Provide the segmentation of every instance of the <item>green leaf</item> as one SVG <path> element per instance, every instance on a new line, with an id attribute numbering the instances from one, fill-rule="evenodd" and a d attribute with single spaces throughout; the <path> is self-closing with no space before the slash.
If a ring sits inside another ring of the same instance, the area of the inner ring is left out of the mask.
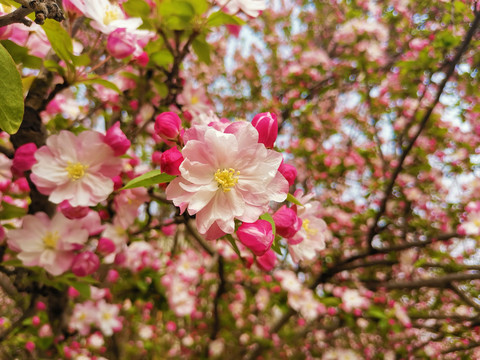
<path id="1" fill-rule="evenodd" d="M 372 306 L 367 310 L 367 314 L 373 317 L 380 319 L 388 319 L 388 317 L 385 313 L 385 311 L 378 307 Z"/>
<path id="2" fill-rule="evenodd" d="M 208 26 L 213 27 L 229 24 L 234 25 L 244 25 L 245 23 L 243 20 L 233 15 L 231 15 L 227 14 L 220 10 L 218 11 L 213 13 L 208 17 L 207 24 Z"/>
<path id="3" fill-rule="evenodd" d="M 152 185 L 169 182 L 176 177 L 165 173 L 163 173 L 159 170 L 153 170 L 138 177 L 128 182 L 121 190 L 134 188 L 141 187 L 148 187 Z"/>
<path id="4" fill-rule="evenodd" d="M 82 80 L 81 83 L 88 85 L 95 84 L 99 84 L 105 87 L 115 91 L 120 94 L 123 92 L 118 88 L 118 86 L 117 85 L 109 81 L 102 78 L 88 78 L 90 79 Z"/>
<path id="5" fill-rule="evenodd" d="M 17 132 L 23 120 L 24 107 L 23 90 L 21 78 L 13 59 L 3 45 L 0 45 L 0 67 L 1 71 L 0 84 L 0 128 L 10 134 L 13 134 Z"/>
<path id="6" fill-rule="evenodd" d="M 295 198 L 292 194 L 289 193 L 286 200 L 290 202 L 299 206 L 302 206 L 303 208 L 303 204 L 301 204 L 299 200 Z"/>
<path id="7" fill-rule="evenodd" d="M 208 8 L 208 2 L 205 0 L 188 0 L 188 1 L 192 6 L 194 9 L 196 14 L 200 15 L 204 13 L 205 13 Z"/>
<path id="8" fill-rule="evenodd" d="M 229 234 L 228 234 L 225 236 L 226 238 L 232 246 L 233 249 L 237 255 L 241 258 L 241 255 L 237 245 L 236 244 L 235 239 Z"/>
<path id="9" fill-rule="evenodd" d="M 194 50 L 200 60 L 208 65 L 211 63 L 210 52 L 210 45 L 204 40 L 197 37 L 192 43 L 193 50 Z"/>
<path id="10" fill-rule="evenodd" d="M 37 69 L 41 68 L 42 64 L 42 60 L 38 57 L 28 54 L 28 49 L 13 42 L 9 40 L 2 40 L 0 42 L 5 48 L 9 53 L 15 62 L 17 64 L 21 64 L 25 67 L 33 69 Z"/>
<path id="11" fill-rule="evenodd" d="M 129 0 L 126 2 L 122 4 L 123 8 L 127 14 L 133 17 L 148 17 L 150 13 L 150 8 L 148 4 L 144 1 L 142 0 Z"/>
<path id="12" fill-rule="evenodd" d="M 27 213 L 26 209 L 19 207 L 16 206 L 6 202 L 2 201 L 1 206 L 2 206 L 2 210 L 0 212 L 0 220 L 4 220 L 23 217 Z"/>
<path id="13" fill-rule="evenodd" d="M 63 60 L 68 64 L 66 65 L 72 66 L 73 54 L 73 47 L 72 40 L 69 35 L 67 31 L 63 28 L 61 24 L 55 20 L 47 19 L 43 27 L 46 33 L 48 39 L 58 57 Z"/>
<path id="14" fill-rule="evenodd" d="M 166 68 L 166 67 L 174 62 L 174 58 L 172 54 L 168 50 L 164 49 L 161 50 L 156 52 L 152 54 L 150 58 L 152 62 L 161 67 Z"/>
<path id="15" fill-rule="evenodd" d="M 76 289 L 80 294 L 83 298 L 90 299 L 91 295 L 91 288 L 90 284 L 82 282 L 70 282 L 70 285 Z"/>
<path id="16" fill-rule="evenodd" d="M 56 62 L 52 60 L 45 60 L 44 62 L 44 66 L 47 70 L 59 73 L 63 78 L 65 75 L 65 70 L 61 65 Z"/>
<path id="17" fill-rule="evenodd" d="M 162 22 L 168 29 L 177 30 L 183 30 L 191 25 L 191 21 L 195 14 L 195 10 L 191 4 L 185 1 L 177 1 L 170 2 L 161 2 L 158 8 L 158 12 L 163 19 Z"/>
<path id="18" fill-rule="evenodd" d="M 269 213 L 266 213 L 262 215 L 261 214 L 260 219 L 262 219 L 267 221 L 271 224 L 274 237 L 276 237 L 276 227 L 274 221 L 272 217 Z"/>

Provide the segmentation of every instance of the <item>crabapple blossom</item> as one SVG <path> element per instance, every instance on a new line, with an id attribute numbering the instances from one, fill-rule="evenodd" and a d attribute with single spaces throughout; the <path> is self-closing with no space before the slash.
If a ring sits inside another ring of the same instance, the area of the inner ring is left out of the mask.
<path id="1" fill-rule="evenodd" d="M 255 255 L 260 256 L 264 255 L 270 248 L 272 244 L 274 239 L 272 227 L 270 223 L 265 220 L 260 219 L 253 223 L 244 223 L 238 228 L 237 232 L 237 236 L 241 243 L 250 249 Z"/>
<path id="2" fill-rule="evenodd" d="M 175 147 L 172 147 L 161 154 L 160 161 L 160 165 L 162 172 L 166 173 L 170 175 L 180 175 L 181 173 L 179 168 L 184 160 L 182 153 Z"/>
<path id="3" fill-rule="evenodd" d="M 179 136 L 181 128 L 181 120 L 177 114 L 173 112 L 164 112 L 160 114 L 155 118 L 155 131 L 158 135 L 164 139 L 169 140 L 175 140 Z"/>
<path id="4" fill-rule="evenodd" d="M 282 158 L 281 154 L 271 150 L 266 149 L 264 145 L 258 143 L 258 134 L 251 124 L 244 122 L 237 122 L 227 126 L 223 132 L 210 127 L 200 126 L 191 128 L 184 133 L 185 146 L 182 150 L 182 154 L 185 159 L 180 166 L 180 175 L 169 184 L 166 191 L 167 199 L 171 200 L 183 211 L 187 210 L 190 215 L 196 215 L 196 222 L 200 233 L 204 234 L 210 231 L 233 233 L 234 229 L 234 220 L 238 219 L 245 222 L 255 222 L 261 214 L 268 210 L 269 201 L 281 202 L 286 199 L 288 188 L 288 183 L 278 171 Z"/>
<path id="5" fill-rule="evenodd" d="M 268 148 L 273 148 L 275 142 L 277 138 L 278 132 L 278 125 L 277 116 L 273 113 L 268 112 L 257 114 L 252 120 L 252 124 L 259 133 L 259 142 L 264 144 Z"/>
<path id="6" fill-rule="evenodd" d="M 82 249 L 88 238 L 88 234 L 87 230 L 83 229 L 80 222 L 68 219 L 60 213 L 56 213 L 54 217 L 50 220 L 45 213 L 40 212 L 33 215 L 28 215 L 24 217 L 21 229 L 10 230 L 7 235 L 9 248 L 20 253 L 17 256 L 25 266 L 40 266 L 53 275 L 57 276 L 65 272 L 70 268 L 75 257 L 75 251 Z"/>
<path id="7" fill-rule="evenodd" d="M 255 17 L 259 16 L 261 12 L 267 8 L 266 0 L 219 0 L 218 3 L 225 11 L 229 13 L 234 14 L 241 10 L 243 12 L 251 17 Z"/>
<path id="8" fill-rule="evenodd" d="M 35 156 L 37 163 L 33 165 L 31 178 L 41 193 L 48 195 L 51 202 L 58 204 L 67 199 L 71 206 L 93 206 L 106 199 L 113 190 L 113 177 L 119 174 L 121 167 L 121 159 L 114 156 L 114 150 L 104 142 L 104 135 L 94 131 L 85 131 L 76 136 L 72 132 L 62 131 L 57 135 L 51 135 L 47 140 L 47 144 L 36 151 Z"/>

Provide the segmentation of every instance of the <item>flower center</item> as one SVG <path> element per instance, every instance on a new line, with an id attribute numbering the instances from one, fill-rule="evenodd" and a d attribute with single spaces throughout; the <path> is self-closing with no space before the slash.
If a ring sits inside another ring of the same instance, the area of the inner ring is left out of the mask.
<path id="1" fill-rule="evenodd" d="M 68 171 L 68 176 L 74 181 L 81 179 L 85 174 L 85 172 L 88 167 L 87 165 L 84 165 L 80 163 L 79 162 L 75 163 L 68 162 L 68 164 L 66 168 L 67 173 Z"/>
<path id="2" fill-rule="evenodd" d="M 46 248 L 49 249 L 56 249 L 56 246 L 59 239 L 59 235 L 58 232 L 47 232 L 45 236 L 43 238 L 43 242 Z"/>
<path id="3" fill-rule="evenodd" d="M 103 320 L 107 321 L 111 319 L 112 319 L 112 314 L 107 312 L 103 313 L 102 316 Z"/>
<path id="4" fill-rule="evenodd" d="M 190 100 L 191 104 L 194 105 L 198 103 L 199 102 L 199 98 L 196 96 L 192 96 Z"/>
<path id="5" fill-rule="evenodd" d="M 230 191 L 232 187 L 233 187 L 237 184 L 238 180 L 238 175 L 240 175 L 240 171 L 236 171 L 232 168 L 228 168 L 230 169 L 224 169 L 222 170 L 218 169 L 214 175 L 214 177 L 217 182 L 219 187 L 221 187 L 224 192 L 226 192 Z"/>
<path id="6" fill-rule="evenodd" d="M 313 236 L 317 234 L 318 233 L 318 229 L 312 228 L 309 227 L 310 221 L 309 219 L 304 219 L 302 225 L 302 226 L 306 232 L 307 233 L 307 237 Z"/>
<path id="7" fill-rule="evenodd" d="M 118 20 L 121 18 L 119 12 L 119 10 L 113 7 L 109 6 L 105 11 L 105 16 L 104 14 L 103 22 L 105 25 L 109 25 L 112 21 Z"/>

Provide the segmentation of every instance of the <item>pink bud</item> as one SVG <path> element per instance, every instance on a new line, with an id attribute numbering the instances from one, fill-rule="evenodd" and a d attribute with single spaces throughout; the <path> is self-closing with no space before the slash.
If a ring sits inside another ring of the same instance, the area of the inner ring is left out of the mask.
<path id="1" fill-rule="evenodd" d="M 110 269 L 107 274 L 107 281 L 111 283 L 115 283 L 118 280 L 119 276 L 118 272 L 116 270 L 112 269 Z"/>
<path id="2" fill-rule="evenodd" d="M 28 143 L 18 147 L 15 153 L 12 164 L 12 170 L 15 174 L 19 175 L 23 175 L 23 171 L 24 172 L 31 169 L 31 168 L 36 162 L 34 155 L 38 147 L 33 143 Z"/>
<path id="3" fill-rule="evenodd" d="M 260 219 L 253 223 L 243 223 L 238 229 L 237 233 L 238 239 L 256 255 L 261 256 L 270 248 L 273 242 L 274 238 L 271 224 L 265 220 Z"/>
<path id="4" fill-rule="evenodd" d="M 175 147 L 174 147 L 162 153 L 160 162 L 161 164 L 161 171 L 170 175 L 180 175 L 179 167 L 184 160 L 183 156 L 179 150 Z"/>
<path id="5" fill-rule="evenodd" d="M 39 316 L 36 315 L 32 317 L 32 324 L 33 326 L 37 326 L 40 325 L 41 321 L 39 317 Z"/>
<path id="6" fill-rule="evenodd" d="M 158 151 L 154 151 L 152 154 L 152 162 L 155 164 L 160 165 L 161 157 L 161 155 L 162 153 Z"/>
<path id="7" fill-rule="evenodd" d="M 37 310 L 38 310 L 42 311 L 46 309 L 46 306 L 44 302 L 40 301 L 39 300 L 36 304 L 36 306 Z"/>
<path id="8" fill-rule="evenodd" d="M 58 209 L 61 211 L 63 215 L 69 219 L 79 219 L 84 217 L 88 214 L 90 210 L 89 207 L 82 207 L 80 206 L 76 207 L 72 207 L 68 201 L 69 200 L 64 200 L 58 205 Z"/>
<path id="9" fill-rule="evenodd" d="M 276 226 L 276 232 L 281 236 L 286 238 L 290 238 L 294 236 L 301 227 L 302 225 L 302 221 L 296 214 L 294 210 L 283 205 L 273 216 L 274 221 Z"/>
<path id="10" fill-rule="evenodd" d="M 125 154 L 130 147 L 131 143 L 123 132 L 120 127 L 120 122 L 116 122 L 114 125 L 107 130 L 105 138 L 105 143 L 109 145 L 114 151 L 115 156 L 120 156 Z"/>
<path id="11" fill-rule="evenodd" d="M 268 148 L 273 148 L 278 132 L 278 123 L 276 115 L 273 113 L 268 112 L 258 114 L 254 117 L 251 124 L 255 127 L 259 134 L 259 138 L 258 142 L 264 144 Z"/>
<path id="12" fill-rule="evenodd" d="M 157 116 L 155 120 L 155 132 L 164 139 L 169 140 L 174 140 L 179 136 L 181 127 L 181 120 L 177 114 L 173 112 L 164 112 Z"/>
<path id="13" fill-rule="evenodd" d="M 79 296 L 80 294 L 80 292 L 76 289 L 74 287 L 70 286 L 68 289 L 68 296 L 72 299 L 73 299 Z"/>
<path id="14" fill-rule="evenodd" d="M 259 267 L 265 271 L 269 271 L 272 270 L 275 265 L 277 259 L 276 258 L 275 252 L 271 249 L 269 249 L 265 254 L 256 258 L 257 263 Z"/>
<path id="15" fill-rule="evenodd" d="M 106 255 L 111 253 L 115 251 L 116 247 L 114 242 L 111 239 L 103 237 L 101 239 L 100 237 L 97 247 L 97 251 L 102 254 Z"/>
<path id="16" fill-rule="evenodd" d="M 296 168 L 292 165 L 282 162 L 278 170 L 285 178 L 288 182 L 290 187 L 291 186 L 293 185 L 297 176 L 297 172 Z"/>
<path id="17" fill-rule="evenodd" d="M 31 341 L 27 341 L 25 345 L 25 348 L 28 350 L 26 351 L 33 352 L 35 349 L 35 344 Z"/>
<path id="18" fill-rule="evenodd" d="M 177 328 L 175 323 L 173 321 L 169 321 L 168 323 L 167 321 L 166 327 L 167 331 L 172 332 L 174 332 L 176 329 Z"/>
<path id="19" fill-rule="evenodd" d="M 130 33 L 124 28 L 118 28 L 109 34 L 107 41 L 107 49 L 112 56 L 118 59 L 122 59 L 127 57 L 134 53 L 136 46 L 136 41 L 135 36 Z"/>
<path id="20" fill-rule="evenodd" d="M 148 53 L 144 51 L 139 55 L 135 57 L 135 59 L 139 65 L 143 67 L 147 66 L 149 62 L 149 58 Z"/>
<path id="21" fill-rule="evenodd" d="M 95 272 L 98 268 L 100 264 L 99 259 L 97 255 L 90 251 L 87 251 L 77 254 L 73 261 L 73 264 L 71 269 L 74 274 L 81 277 L 89 275 Z"/>

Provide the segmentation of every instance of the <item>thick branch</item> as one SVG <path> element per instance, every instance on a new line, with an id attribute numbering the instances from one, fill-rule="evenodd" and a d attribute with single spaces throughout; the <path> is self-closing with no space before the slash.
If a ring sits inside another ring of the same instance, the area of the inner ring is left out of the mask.
<path id="1" fill-rule="evenodd" d="M 26 18 L 25 17 L 34 11 L 28 8 L 20 7 L 14 11 L 5 15 L 1 16 L 0 17 L 0 27 L 8 26 L 8 25 L 16 23 L 21 23 L 29 27 L 32 23 L 32 21 Z"/>
<path id="2" fill-rule="evenodd" d="M 435 277 L 413 281 L 396 281 L 384 283 L 382 282 L 367 282 L 366 285 L 371 289 L 375 289 L 384 288 L 388 290 L 399 289 L 419 289 L 423 287 L 438 288 L 445 287 L 449 286 L 451 282 L 456 281 L 461 281 L 476 280 L 480 279 L 480 272 L 475 272 L 473 273 L 459 273 L 449 274 L 439 277 Z"/>

